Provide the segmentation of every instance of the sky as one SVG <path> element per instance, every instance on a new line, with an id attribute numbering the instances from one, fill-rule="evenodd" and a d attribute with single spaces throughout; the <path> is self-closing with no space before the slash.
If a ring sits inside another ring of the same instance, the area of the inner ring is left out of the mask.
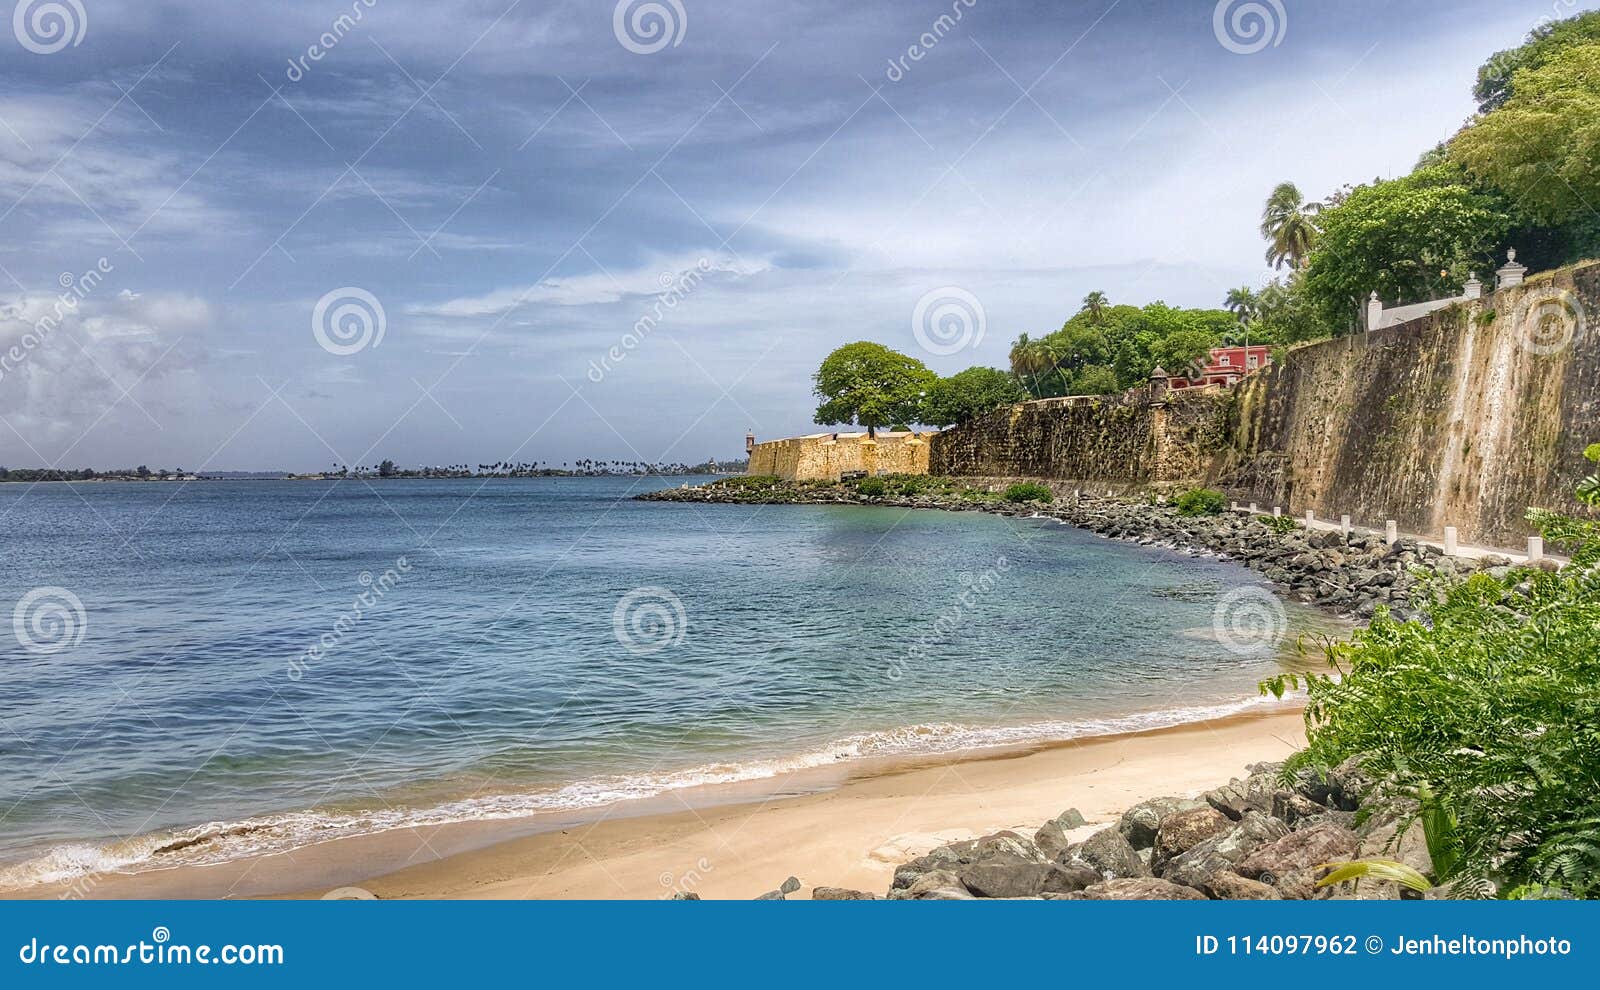
<path id="1" fill-rule="evenodd" d="M 837 345 L 868 338 L 917 356 L 943 375 L 977 364 L 1004 367 L 1011 340 L 1054 331 L 1093 289 L 1120 303 L 1218 306 L 1228 288 L 1269 278 L 1257 225 L 1267 191 L 1285 179 L 1317 199 L 1343 184 L 1402 174 L 1470 115 L 1476 66 L 1541 22 L 1593 5 L 1565 0 L 1468 0 L 1462 2 L 1259 0 L 913 0 L 836 2 L 279 0 L 222 4 L 200 0 L 18 0 L 9 36 L 0 28 L 0 465 L 307 470 L 390 458 L 404 465 L 593 459 L 686 463 L 741 456 L 747 429 L 764 439 L 814 431 L 810 374 Z"/>

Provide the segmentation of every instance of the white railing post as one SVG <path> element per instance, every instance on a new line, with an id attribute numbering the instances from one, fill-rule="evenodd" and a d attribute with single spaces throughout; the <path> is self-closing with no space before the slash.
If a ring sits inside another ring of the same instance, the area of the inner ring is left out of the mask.
<path id="1" fill-rule="evenodd" d="M 1315 513 L 1311 510 L 1307 510 L 1305 514 L 1305 524 L 1308 530 L 1315 524 Z"/>
<path id="2" fill-rule="evenodd" d="M 1544 555 L 1544 545 L 1543 538 L 1539 536 L 1532 536 L 1528 538 L 1528 562 L 1533 563 L 1542 559 Z"/>
<path id="3" fill-rule="evenodd" d="M 1351 517 L 1347 514 L 1341 516 L 1341 528 L 1343 535 L 1347 538 L 1349 537 L 1351 530 Z"/>
<path id="4" fill-rule="evenodd" d="M 1396 520 L 1387 520 L 1385 526 L 1385 540 L 1388 545 L 1393 546 L 1398 540 L 1398 529 Z"/>
<path id="5" fill-rule="evenodd" d="M 1456 556 L 1458 552 L 1458 531 L 1456 527 L 1448 526 L 1444 528 L 1443 552 L 1447 556 Z"/>
<path id="6" fill-rule="evenodd" d="M 1279 518 L 1282 514 L 1282 510 L 1280 506 L 1273 506 L 1273 514 L 1274 518 Z"/>
<path id="7" fill-rule="evenodd" d="M 1252 515 L 1258 513 L 1258 504 L 1255 502 L 1251 502 L 1249 505 L 1249 511 Z"/>

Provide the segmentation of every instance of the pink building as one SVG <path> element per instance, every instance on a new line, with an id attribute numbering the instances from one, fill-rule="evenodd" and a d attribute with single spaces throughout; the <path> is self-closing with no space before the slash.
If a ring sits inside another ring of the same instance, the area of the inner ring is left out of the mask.
<path id="1" fill-rule="evenodd" d="M 1170 380 L 1169 387 L 1174 390 L 1215 385 L 1231 385 L 1243 378 L 1271 364 L 1270 347 L 1265 345 L 1219 347 L 1210 349 L 1209 362 L 1189 377 L 1174 376 Z"/>

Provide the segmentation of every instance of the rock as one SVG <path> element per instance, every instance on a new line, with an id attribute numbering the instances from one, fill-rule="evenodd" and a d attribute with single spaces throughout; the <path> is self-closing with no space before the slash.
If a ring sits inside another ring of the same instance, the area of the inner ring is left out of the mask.
<path id="1" fill-rule="evenodd" d="M 1351 859 L 1361 842 L 1354 832 L 1333 824 L 1321 824 L 1316 826 L 1292 832 L 1253 851 L 1237 864 L 1234 871 L 1248 879 L 1260 880 L 1276 886 L 1287 897 L 1282 883 L 1297 871 L 1312 871 L 1321 864 Z"/>
<path id="2" fill-rule="evenodd" d="M 1231 830 L 1234 825 L 1228 816 L 1209 806 L 1175 812 L 1161 821 L 1150 866 L 1159 875 L 1165 863 L 1203 841 Z"/>
<path id="3" fill-rule="evenodd" d="M 1106 880 L 1125 878 L 1148 877 L 1151 872 L 1150 868 L 1122 835 L 1118 827 L 1110 827 L 1095 833 L 1075 850 L 1070 861 L 1061 865 L 1076 863 L 1088 866 L 1097 871 Z"/>
<path id="4" fill-rule="evenodd" d="M 1192 888 L 1181 886 L 1156 877 L 1111 879 L 1091 886 L 1079 892 L 1060 895 L 1060 899 L 1109 900 L 1204 900 L 1205 896 Z"/>
<path id="5" fill-rule="evenodd" d="M 979 838 L 974 844 L 970 861 L 981 861 L 995 855 L 1006 854 L 1017 856 L 1038 863 L 1049 862 L 1049 858 L 1043 855 L 1038 846 L 1031 840 L 1013 831 L 1006 830 Z"/>
<path id="6" fill-rule="evenodd" d="M 781 890 L 771 890 L 757 896 L 755 900 L 783 900 L 786 898 Z"/>
<path id="7" fill-rule="evenodd" d="M 1240 821 L 1248 810 L 1271 814 L 1274 789 L 1270 776 L 1265 775 L 1253 775 L 1245 781 L 1236 780 L 1204 794 L 1203 798 L 1209 806 L 1234 821 Z"/>
<path id="8" fill-rule="evenodd" d="M 1374 787 L 1375 781 L 1363 768 L 1361 756 L 1352 756 L 1328 772 L 1329 804 L 1341 810 L 1353 811 L 1360 807 Z"/>
<path id="9" fill-rule="evenodd" d="M 1046 879 L 1042 892 L 1047 895 L 1080 891 L 1097 883 L 1103 882 L 1104 878 L 1096 869 L 1080 864 L 1070 864 L 1055 867 Z"/>
<path id="10" fill-rule="evenodd" d="M 1012 898 L 1037 896 L 1043 891 L 1049 874 L 1058 868 L 1052 864 L 1045 864 L 1008 853 L 999 853 L 963 868 L 959 874 L 960 882 L 975 896 L 990 898 Z"/>
<path id="11" fill-rule="evenodd" d="M 1053 821 L 1065 831 L 1069 831 L 1085 826 L 1088 822 L 1077 808 L 1069 808 L 1056 817 Z"/>
<path id="12" fill-rule="evenodd" d="M 858 890 L 825 886 L 813 887 L 812 900 L 873 900 L 880 899 L 878 895 Z"/>
<path id="13" fill-rule="evenodd" d="M 1218 871 L 1231 871 L 1234 865 L 1259 847 L 1287 835 L 1290 829 L 1276 818 L 1253 812 L 1246 815 L 1243 821 L 1226 833 L 1203 841 L 1165 864 L 1161 874 L 1164 879 L 1201 890 L 1209 895 L 1207 884 L 1211 876 Z"/>
<path id="14" fill-rule="evenodd" d="M 1317 816 L 1327 811 L 1327 808 L 1298 792 L 1288 791 L 1279 791 L 1272 796 L 1271 815 L 1291 825 L 1303 819 Z"/>
<path id="15" fill-rule="evenodd" d="M 1033 840 L 1035 845 L 1043 855 L 1056 862 L 1071 846 L 1065 831 L 1057 820 L 1052 820 L 1044 824 L 1036 833 Z"/>
<path id="16" fill-rule="evenodd" d="M 677 892 L 672 895 L 672 900 L 691 901 L 698 901 L 702 899 L 699 894 L 692 892 Z"/>
<path id="17" fill-rule="evenodd" d="M 960 899 L 973 899 L 973 895 L 965 886 L 956 873 L 946 870 L 935 870 L 922 876 L 904 892 L 905 899 L 932 899 L 937 900 Z"/>
<path id="18" fill-rule="evenodd" d="M 1278 891 L 1269 885 L 1256 880 L 1247 879 L 1229 870 L 1219 870 L 1208 877 L 1202 890 L 1214 899 L 1225 900 L 1262 900 L 1281 899 Z"/>
<path id="19" fill-rule="evenodd" d="M 1119 830 L 1128 843 L 1136 849 L 1146 849 L 1153 846 L 1162 819 L 1178 811 L 1202 806 L 1205 802 L 1189 799 L 1165 797 L 1145 801 L 1133 806 L 1122 815 L 1118 825 Z"/>
<path id="20" fill-rule="evenodd" d="M 779 890 L 785 895 L 797 892 L 801 889 L 801 884 L 797 877 L 790 876 L 781 884 Z"/>

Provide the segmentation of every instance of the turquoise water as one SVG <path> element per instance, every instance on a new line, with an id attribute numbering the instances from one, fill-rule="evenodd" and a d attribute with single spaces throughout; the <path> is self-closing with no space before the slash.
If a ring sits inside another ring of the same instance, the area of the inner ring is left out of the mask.
<path id="1" fill-rule="evenodd" d="M 68 877 L 85 870 L 216 860 L 398 826 L 596 808 L 698 784 L 755 779 L 840 762 L 1062 738 L 1191 720 L 1252 705 L 1258 679 L 1281 668 L 1283 650 L 1217 638 L 1217 604 L 1261 581 L 1235 564 L 1107 541 L 1050 521 L 884 508 L 641 503 L 629 496 L 682 479 L 472 480 L 0 486 L 0 604 L 17 620 L 0 635 L 0 886 Z M 1323 621 L 1289 603 L 1277 603 L 1288 638 Z"/>

